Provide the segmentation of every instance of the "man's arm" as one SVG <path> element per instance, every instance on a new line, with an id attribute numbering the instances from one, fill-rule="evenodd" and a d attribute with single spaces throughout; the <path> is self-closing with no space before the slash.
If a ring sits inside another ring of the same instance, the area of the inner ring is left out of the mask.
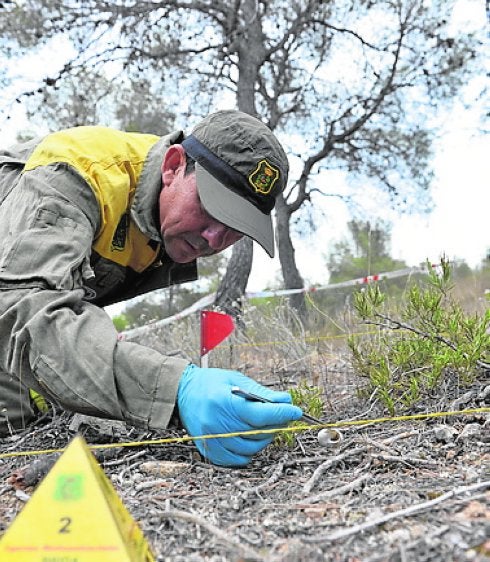
<path id="1" fill-rule="evenodd" d="M 93 415 L 125 420 L 137 426 L 159 429 L 166 427 L 174 408 L 179 378 L 188 362 L 178 358 L 168 358 L 153 350 L 133 343 L 119 341 L 111 320 L 103 310 L 83 301 L 83 276 L 89 274 L 89 258 L 100 215 L 95 199 L 84 181 L 68 170 L 50 166 L 24 174 L 0 207 L 0 368 L 17 377 L 21 382 L 68 409 Z"/>
<path id="2" fill-rule="evenodd" d="M 103 310 L 82 300 L 84 276 L 90 275 L 89 258 L 100 215 L 95 200 L 87 196 L 88 188 L 81 178 L 69 177 L 69 170 L 60 170 L 50 166 L 32 171 L 22 177 L 0 206 L 0 329 L 0 369 L 18 378 L 20 383 L 39 392 L 67 409 L 98 416 L 124 420 L 139 427 L 161 430 L 167 426 L 177 401 L 179 415 L 190 435 L 231 433 L 281 426 L 301 417 L 301 409 L 291 405 L 289 395 L 266 389 L 240 373 L 215 369 L 201 369 L 181 359 L 166 357 L 147 347 L 118 340 L 112 321 Z M 244 465 L 272 440 L 272 434 L 260 435 L 195 441 L 201 453 L 214 463 L 230 466 Z M 236 385 L 266 398 L 274 404 L 250 403 L 230 393 Z M 70 191 L 60 191 L 70 185 Z"/>

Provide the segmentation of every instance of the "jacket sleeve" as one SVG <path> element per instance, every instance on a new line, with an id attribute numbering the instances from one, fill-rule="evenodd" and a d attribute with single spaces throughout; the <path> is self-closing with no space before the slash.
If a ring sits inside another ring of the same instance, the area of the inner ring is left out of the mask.
<path id="1" fill-rule="evenodd" d="M 86 183 L 66 166 L 60 164 L 33 170 L 20 176 L 0 207 L 0 369 L 12 374 L 25 384 L 67 409 L 97 416 L 123 420 L 140 427 L 158 429 L 167 427 L 174 408 L 179 379 L 188 362 L 182 359 L 166 357 L 151 349 L 134 343 L 119 341 L 111 320 L 104 310 L 82 300 L 84 276 L 90 275 L 89 259 L 100 216 L 95 198 Z"/>

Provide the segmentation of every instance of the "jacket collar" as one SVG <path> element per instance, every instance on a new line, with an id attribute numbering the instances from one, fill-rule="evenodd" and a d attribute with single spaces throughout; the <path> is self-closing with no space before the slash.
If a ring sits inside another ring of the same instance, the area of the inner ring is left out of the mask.
<path id="1" fill-rule="evenodd" d="M 148 153 L 139 179 L 137 183 L 134 197 L 131 209 L 131 217 L 141 231 L 152 240 L 162 244 L 162 240 L 159 225 L 159 197 L 162 187 L 161 168 L 164 154 L 170 145 L 179 143 L 184 139 L 184 134 L 180 129 L 162 137 L 153 145 Z"/>

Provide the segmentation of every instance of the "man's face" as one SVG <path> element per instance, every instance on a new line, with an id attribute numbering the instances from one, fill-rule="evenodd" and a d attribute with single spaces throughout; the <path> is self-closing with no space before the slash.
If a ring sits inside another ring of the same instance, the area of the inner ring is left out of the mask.
<path id="1" fill-rule="evenodd" d="M 163 188 L 160 195 L 159 202 L 160 227 L 165 249 L 170 258 L 178 263 L 185 263 L 193 261 L 197 258 L 218 253 L 238 241 L 243 235 L 212 218 L 202 207 L 198 194 L 195 173 L 184 175 L 185 167 L 185 153 L 180 145 L 174 145 L 168 149 L 162 167 L 162 178 Z"/>

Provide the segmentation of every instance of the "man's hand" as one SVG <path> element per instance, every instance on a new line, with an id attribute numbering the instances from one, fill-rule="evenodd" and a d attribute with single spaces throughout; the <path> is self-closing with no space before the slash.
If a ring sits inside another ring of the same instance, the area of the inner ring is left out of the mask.
<path id="1" fill-rule="evenodd" d="M 210 368 L 200 368 L 192 364 L 184 371 L 179 384 L 177 402 L 180 418 L 190 436 L 237 432 L 280 427 L 300 418 L 302 414 L 301 408 L 292 405 L 290 393 L 273 391 L 257 383 L 239 372 Z M 200 440 L 196 440 L 195 444 L 201 454 L 215 464 L 225 466 L 243 466 L 249 463 L 252 456 L 272 442 L 274 434 L 260 434 L 254 435 Z M 231 389 L 237 386 L 244 390 L 258 395 L 272 401 L 272 403 L 253 402 L 232 394 Z"/>

